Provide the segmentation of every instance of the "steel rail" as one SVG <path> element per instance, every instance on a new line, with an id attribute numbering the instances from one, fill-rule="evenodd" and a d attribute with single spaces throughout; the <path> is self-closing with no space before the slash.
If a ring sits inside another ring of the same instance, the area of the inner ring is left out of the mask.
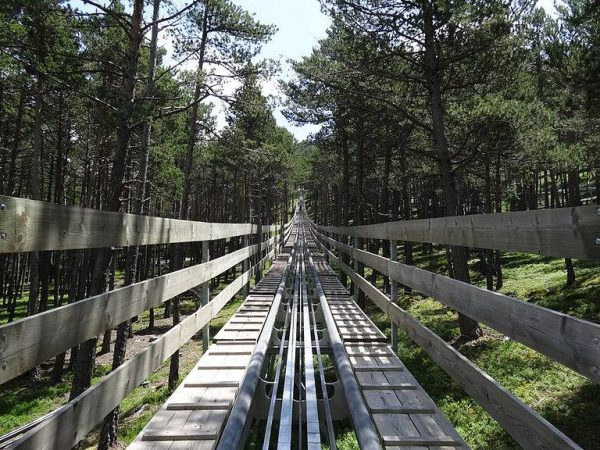
<path id="1" fill-rule="evenodd" d="M 263 442 L 263 450 L 269 450 L 270 440 L 275 412 L 276 401 L 283 364 L 283 356 L 285 348 L 286 338 L 288 334 L 289 328 L 291 326 L 290 321 L 290 310 L 287 306 L 283 329 L 278 356 L 278 360 L 275 372 L 275 377 L 273 382 L 272 395 L 269 404 L 269 408 L 267 422 L 265 430 L 265 436 Z"/>
<path id="2" fill-rule="evenodd" d="M 296 247 L 297 254 L 295 261 L 294 292 L 291 303 L 291 308 L 292 312 L 290 328 L 290 336 L 288 342 L 286 364 L 285 369 L 284 388 L 282 398 L 277 448 L 282 450 L 291 448 L 291 442 L 292 436 L 295 377 L 296 349 L 296 339 L 298 316 L 298 305 L 300 293 L 299 282 L 300 273 L 299 254 Z"/>
<path id="3" fill-rule="evenodd" d="M 326 422 L 328 433 L 328 439 L 331 450 L 336 450 L 337 448 L 335 439 L 335 435 L 328 392 L 327 389 L 327 384 L 325 378 L 325 374 L 319 340 L 319 330 L 317 324 L 314 304 L 309 301 L 311 316 L 312 316 L 313 324 L 315 347 L 315 352 L 317 355 L 317 359 L 320 378 L 321 389 Z"/>
<path id="4" fill-rule="evenodd" d="M 365 405 L 363 398 L 341 339 L 331 312 L 327 303 L 327 299 L 317 274 L 313 260 L 309 250 L 308 251 L 309 270 L 313 279 L 313 282 L 320 300 L 323 313 L 327 328 L 336 365 L 344 391 L 359 445 L 362 450 L 378 450 L 382 448 L 379 438 L 375 430 L 370 416 Z"/>
<path id="5" fill-rule="evenodd" d="M 298 371 L 295 376 L 297 380 L 296 384 L 297 390 L 297 405 L 298 411 L 297 415 L 298 425 L 298 447 L 299 449 L 303 448 L 303 418 L 302 414 L 303 392 L 302 373 L 301 369 L 303 366 L 303 354 L 299 350 L 299 344 L 297 340 L 295 352 L 297 352 Z M 297 307 L 297 317 L 298 321 L 297 330 L 297 337 L 303 340 L 303 315 L 301 314 L 303 298 L 302 282 L 304 274 L 302 261 L 303 257 L 303 234 L 300 232 L 300 248 L 298 257 L 299 261 L 300 276 L 299 277 L 299 301 Z"/>
<path id="6" fill-rule="evenodd" d="M 220 438 L 217 448 L 219 450 L 228 450 L 242 447 L 244 435 L 243 431 L 252 405 L 252 401 L 255 395 L 260 375 L 269 346 L 274 326 L 285 289 L 289 272 L 291 265 L 295 258 L 294 248 L 289 257 L 270 310 L 260 335 L 238 395 L 235 401 L 231 412 Z"/>
<path id="7" fill-rule="evenodd" d="M 320 448 L 320 432 L 318 414 L 317 395 L 312 347 L 310 313 L 310 301 L 306 284 L 304 252 L 301 256 L 302 274 L 301 284 L 302 296 L 303 324 L 304 367 L 305 391 L 306 431 L 306 448 Z M 303 231 L 303 243 L 305 242 L 304 229 Z"/>

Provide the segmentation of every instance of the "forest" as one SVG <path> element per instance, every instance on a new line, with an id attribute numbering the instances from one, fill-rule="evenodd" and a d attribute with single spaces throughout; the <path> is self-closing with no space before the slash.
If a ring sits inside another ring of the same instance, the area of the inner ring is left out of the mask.
<path id="1" fill-rule="evenodd" d="M 312 220 L 319 225 L 352 226 L 463 215 L 600 205 L 600 3 L 594 0 L 558 0 L 553 15 L 531 0 L 319 0 L 321 11 L 332 21 L 324 37 L 307 56 L 291 61 L 292 78 L 281 78 L 280 62 L 262 58 L 259 52 L 279 30 L 250 12 L 251 3 L 228 0 L 80 0 L 8 0 L 0 3 L 0 195 L 94 209 L 196 221 L 285 225 L 289 221 L 301 191 Z M 586 449 L 600 449 L 599 385 L 467 317 L 453 312 L 428 297 L 403 288 L 399 304 L 499 380 Z M 204 256 L 200 243 L 0 254 L 0 326 L 199 263 Z M 402 241 L 397 258 L 403 262 L 600 324 L 600 266 L 589 261 Z M 80 395 L 102 376 L 122 365 L 134 350 L 178 323 L 197 308 L 193 294 L 179 296 L 76 346 L 0 387 L 0 435 L 21 427 Z M 519 449 L 515 442 L 417 347 L 402 337 L 399 355 L 473 449 Z M 156 392 L 136 391 L 79 445 L 107 450 L 130 442 L 195 363 L 193 349 L 184 346 L 162 369 L 169 383 L 149 382 Z M 292 125 L 318 125 L 320 130 L 301 141 L 275 119 L 279 109 Z M 353 246 L 390 258 L 390 248 L 382 240 L 357 238 Z M 390 333 L 389 319 L 378 313 L 359 290 L 358 303 L 384 332 Z M 242 239 L 210 241 L 211 258 L 243 247 Z M 388 292 L 388 278 L 358 263 L 358 273 Z M 276 82 L 284 97 L 279 102 L 263 93 L 266 82 Z M 212 279 L 210 289 L 222 289 L 236 269 Z M 358 448 L 350 429 L 338 447 Z M 341 284 L 356 289 L 345 274 Z M 228 307 L 219 323 L 236 309 Z"/>

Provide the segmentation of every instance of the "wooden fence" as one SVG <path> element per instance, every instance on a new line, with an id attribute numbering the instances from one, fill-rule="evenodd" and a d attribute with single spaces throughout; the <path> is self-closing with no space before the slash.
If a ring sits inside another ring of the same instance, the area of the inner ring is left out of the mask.
<path id="1" fill-rule="evenodd" d="M 450 345 L 402 309 L 387 296 L 344 263 L 338 256 L 344 254 L 399 283 L 431 297 L 460 312 L 559 362 L 596 382 L 600 382 L 600 325 L 564 314 L 421 269 L 394 261 L 343 243 L 347 237 L 425 242 L 509 251 L 532 252 L 550 256 L 579 258 L 600 261 L 600 207 L 570 208 L 409 221 L 354 227 L 334 227 L 312 224 L 314 234 L 326 253 L 381 310 L 435 361 L 499 422 L 510 435 L 525 448 L 548 449 L 580 448 L 577 444 L 471 362 Z M 337 257 L 330 249 L 337 250 Z"/>
<path id="2" fill-rule="evenodd" d="M 210 261 L 117 289 L 0 326 L 0 383 L 4 383 L 43 362 L 145 311 L 179 295 L 242 263 L 245 271 L 209 302 L 77 397 L 48 416 L 8 447 L 25 449 L 70 448 L 82 439 L 135 388 L 201 329 L 207 327 L 211 319 L 247 284 L 254 273 L 276 254 L 276 249 L 290 228 L 290 224 L 263 226 L 257 244 L 250 245 Z M 0 253 L 81 249 L 206 241 L 256 234 L 260 228 L 252 224 L 207 223 L 135 215 L 56 205 L 31 200 L 0 196 Z M 260 259 L 252 268 L 248 262 L 258 255 Z"/>

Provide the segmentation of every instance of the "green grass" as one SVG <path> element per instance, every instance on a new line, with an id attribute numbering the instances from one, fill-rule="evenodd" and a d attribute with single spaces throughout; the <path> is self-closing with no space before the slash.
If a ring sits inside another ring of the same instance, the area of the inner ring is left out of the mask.
<path id="1" fill-rule="evenodd" d="M 69 373 L 69 377 L 65 377 L 65 382 L 51 387 L 46 380 L 41 384 L 33 384 L 19 380 L 13 380 L 3 385 L 0 395 L 0 435 L 4 434 L 26 423 L 51 411 L 62 404 L 68 397 L 70 389 L 70 382 L 71 377 Z"/>
<path id="2" fill-rule="evenodd" d="M 600 321 L 600 269 L 597 264 L 585 261 L 574 261 L 576 276 L 576 283 L 571 287 L 565 287 L 566 277 L 564 259 L 543 257 L 538 255 L 508 254 L 503 259 L 503 269 L 505 276 L 505 281 L 501 292 L 548 308 L 588 320 Z"/>
<path id="3" fill-rule="evenodd" d="M 341 422 L 335 422 L 334 427 L 336 439 L 336 445 L 338 449 L 343 450 L 358 450 L 360 449 L 352 423 L 350 419 L 347 419 Z M 323 450 L 324 449 L 330 450 L 330 446 L 325 442 L 322 446 Z"/>
<path id="4" fill-rule="evenodd" d="M 25 292 L 21 298 L 17 299 L 15 307 L 14 317 L 13 321 L 16 321 L 26 317 L 27 315 L 28 292 Z M 0 308 L 0 325 L 8 323 L 9 314 L 7 308 Z"/>
<path id="5" fill-rule="evenodd" d="M 32 382 L 25 376 L 12 380 L 4 384 L 0 396 L 0 435 L 4 434 L 50 412 L 64 404 L 68 400 L 72 378 L 72 373 L 66 372 L 62 382 L 55 385 L 50 384 L 48 369 L 52 367 L 48 364 L 41 366 L 43 372 L 42 381 L 38 383 Z M 96 383 L 111 370 L 109 365 L 97 365 L 93 374 L 92 384 Z"/>

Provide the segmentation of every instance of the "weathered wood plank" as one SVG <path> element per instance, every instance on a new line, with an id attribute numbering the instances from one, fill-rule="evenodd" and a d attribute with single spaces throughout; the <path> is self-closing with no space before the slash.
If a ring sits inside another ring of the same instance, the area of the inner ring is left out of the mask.
<path id="1" fill-rule="evenodd" d="M 0 203 L 6 206 L 0 212 L 0 232 L 5 233 L 6 238 L 0 241 L 0 253 L 76 249 L 174 243 L 221 239 L 256 233 L 258 226 L 251 224 L 211 223 L 145 216 L 60 205 L 20 198 L 0 196 Z M 278 226 L 263 226 L 264 231 L 275 231 Z"/>
<path id="2" fill-rule="evenodd" d="M 354 249 L 325 236 L 319 235 L 328 243 L 394 280 L 435 299 L 472 318 L 489 326 L 502 333 L 561 363 L 596 382 L 600 382 L 600 325 L 583 320 L 508 296 L 411 266 L 389 260 L 385 258 L 365 251 Z"/>
<path id="3" fill-rule="evenodd" d="M 535 253 L 550 256 L 576 258 L 590 260 L 600 260 L 600 245 L 596 245 L 596 238 L 600 237 L 600 217 L 598 205 L 578 207 L 460 216 L 392 222 L 380 224 L 351 227 L 330 227 L 313 224 L 318 230 L 339 234 L 369 238 L 457 245 L 475 248 L 486 248 L 499 250 Z"/>
<path id="4" fill-rule="evenodd" d="M 365 391 L 370 390 L 390 389 L 397 390 L 414 390 L 418 389 L 416 385 L 407 383 L 399 384 L 393 384 L 384 382 L 380 384 L 371 384 L 361 383 L 360 386 L 361 390 Z"/>
<path id="5" fill-rule="evenodd" d="M 200 401 L 195 403 L 191 402 L 178 402 L 180 403 L 172 402 L 168 403 L 166 407 L 167 410 L 228 410 L 231 405 L 231 402 L 206 402 Z"/>
<path id="6" fill-rule="evenodd" d="M 396 371 L 400 371 L 404 370 L 404 366 L 400 365 L 387 365 L 379 366 L 376 364 L 370 364 L 372 365 L 356 366 L 353 367 L 355 372 L 360 372 L 379 371 L 383 372 Z"/>
<path id="7" fill-rule="evenodd" d="M 240 374 L 244 374 L 239 370 L 230 370 L 221 369 L 213 371 L 200 371 L 192 370 L 183 383 L 185 387 L 226 387 L 225 384 L 229 387 L 238 386 L 240 377 Z"/>
<path id="8" fill-rule="evenodd" d="M 400 414 L 396 415 L 380 414 L 374 414 L 373 418 L 376 428 L 382 437 L 382 441 L 386 444 L 385 436 L 392 436 L 396 438 L 402 438 L 409 439 L 422 438 L 419 432 L 411 420 L 409 415 Z"/>
<path id="9" fill-rule="evenodd" d="M 161 441 L 196 440 L 213 440 L 217 439 L 222 423 L 228 412 L 221 410 L 161 410 L 156 416 L 164 415 L 168 418 L 164 426 L 157 420 L 153 427 L 151 422 L 146 429 L 142 438 L 143 441 L 152 441 L 156 440 Z"/>
<path id="10" fill-rule="evenodd" d="M 57 410 L 39 425 L 29 431 L 7 448 L 25 450 L 46 450 L 71 448 L 83 438 L 90 431 L 135 388 L 140 384 L 178 349 L 211 320 L 249 280 L 253 273 L 254 267 L 233 281 L 209 303 L 172 328 L 142 351 L 138 353 L 99 382 L 65 405 Z M 272 252 L 262 260 L 272 257 Z"/>
<path id="11" fill-rule="evenodd" d="M 422 405 L 380 405 L 374 406 L 369 408 L 372 414 L 435 414 L 436 412 L 435 408 L 431 407 L 426 407 Z"/>
<path id="12" fill-rule="evenodd" d="M 450 345 L 398 306 L 390 301 L 388 297 L 362 277 L 354 272 L 324 246 L 322 247 L 344 272 L 350 276 L 356 284 L 380 309 L 388 314 L 391 320 L 407 333 L 412 340 L 423 349 L 472 397 L 497 420 L 506 431 L 522 446 L 529 449 L 582 449 L 577 444 L 470 361 Z"/>
<path id="13" fill-rule="evenodd" d="M 227 409 L 236 396 L 236 389 L 232 387 L 225 388 L 212 386 L 213 387 L 189 388 L 182 383 L 168 399 L 163 408 L 170 409 L 180 409 L 185 407 L 185 405 L 191 405 L 190 408 L 191 409 L 204 405 L 208 408 L 214 407 L 218 409 Z"/>
<path id="14" fill-rule="evenodd" d="M 414 446 L 432 446 L 436 447 L 445 446 L 450 446 L 453 447 L 462 445 L 450 436 L 423 437 L 419 436 L 406 437 L 400 437 L 393 435 L 385 435 L 381 437 L 384 445 L 398 445 L 405 446 L 409 445 Z"/>

